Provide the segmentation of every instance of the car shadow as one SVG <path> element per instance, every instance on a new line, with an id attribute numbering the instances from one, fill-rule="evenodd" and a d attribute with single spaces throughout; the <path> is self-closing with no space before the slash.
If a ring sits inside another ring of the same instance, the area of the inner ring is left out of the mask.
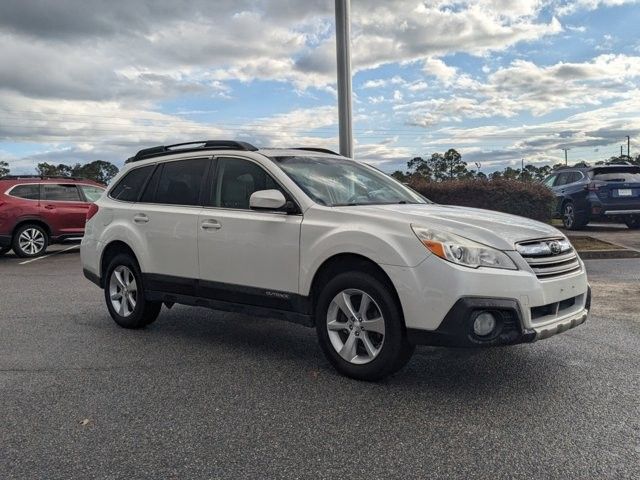
<path id="1" fill-rule="evenodd" d="M 406 367 L 391 377 L 372 385 L 391 391 L 399 389 L 422 391 L 430 389 L 464 395 L 476 392 L 488 397 L 499 395 L 507 388 L 511 393 L 519 392 L 525 395 L 545 388 L 545 382 L 539 379 L 548 376 L 553 377 L 555 382 L 567 375 L 567 370 L 561 361 L 550 361 L 553 357 L 539 349 L 537 344 L 506 347 L 469 349 L 418 346 L 414 355 Z M 189 316 L 186 309 L 179 308 L 171 312 L 164 312 L 158 321 L 147 328 L 148 333 L 162 337 L 164 342 L 183 341 L 189 344 L 196 344 L 205 349 L 222 348 L 228 353 L 256 358 L 263 362 L 274 362 L 279 365 L 294 363 L 294 369 L 309 373 L 319 381 L 334 383 L 353 382 L 336 372 L 325 358 L 318 343 L 314 329 L 280 321 L 205 310 Z"/>

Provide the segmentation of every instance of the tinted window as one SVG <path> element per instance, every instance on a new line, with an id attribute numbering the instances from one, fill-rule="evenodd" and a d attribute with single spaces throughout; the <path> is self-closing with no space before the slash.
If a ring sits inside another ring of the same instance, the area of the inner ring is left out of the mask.
<path id="1" fill-rule="evenodd" d="M 196 159 L 192 160 L 186 160 L 164 163 L 159 181 L 155 199 L 155 203 L 183 205 L 199 205 L 199 200 L 201 187 L 207 168 L 209 161 L 208 159 Z"/>
<path id="2" fill-rule="evenodd" d="M 596 180 L 608 182 L 617 182 L 640 183 L 640 168 L 632 168 L 620 169 L 613 168 L 611 169 L 602 169 L 594 170 L 593 175 L 593 179 Z"/>
<path id="3" fill-rule="evenodd" d="M 88 202 L 94 202 L 98 200 L 101 196 L 104 191 L 105 190 L 98 187 L 87 186 L 83 185 L 79 187 L 81 188 Z"/>
<path id="4" fill-rule="evenodd" d="M 567 184 L 570 180 L 571 172 L 566 172 L 558 174 L 557 179 L 555 186 L 561 186 Z"/>
<path id="5" fill-rule="evenodd" d="M 133 169 L 122 178 L 110 193 L 111 197 L 117 200 L 132 202 L 137 201 L 139 195 L 155 165 L 150 165 L 139 168 Z"/>
<path id="6" fill-rule="evenodd" d="M 39 184 L 31 184 L 27 185 L 19 185 L 13 188 L 10 192 L 11 196 L 25 199 L 38 200 L 40 196 L 40 189 Z"/>
<path id="7" fill-rule="evenodd" d="M 250 209 L 249 201 L 251 194 L 256 191 L 272 189 L 280 190 L 286 196 L 286 194 L 265 170 L 258 165 L 250 161 L 241 159 L 229 158 L 219 159 L 219 166 L 215 192 L 214 206 L 225 208 L 242 209 Z"/>
<path id="8" fill-rule="evenodd" d="M 583 177 L 583 175 L 579 172 L 571 172 L 569 178 L 568 183 L 574 183 L 580 181 Z"/>
<path id="9" fill-rule="evenodd" d="M 552 187 L 556 178 L 556 177 L 554 174 L 543 181 L 544 185 L 545 185 L 548 187 Z"/>
<path id="10" fill-rule="evenodd" d="M 81 201 L 80 194 L 75 184 L 43 184 L 43 199 L 50 201 Z"/>
<path id="11" fill-rule="evenodd" d="M 162 170 L 162 165 L 159 165 L 155 170 L 146 186 L 143 194 L 140 198 L 140 202 L 153 203 L 158 185 L 160 177 Z"/>

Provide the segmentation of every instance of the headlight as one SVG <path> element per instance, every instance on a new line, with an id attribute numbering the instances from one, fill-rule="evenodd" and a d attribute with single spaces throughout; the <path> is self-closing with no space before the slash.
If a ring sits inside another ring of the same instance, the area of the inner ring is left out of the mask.
<path id="1" fill-rule="evenodd" d="M 517 268 L 513 261 L 503 252 L 454 234 L 441 232 L 436 232 L 430 229 L 414 225 L 410 226 L 420 241 L 424 244 L 426 248 L 439 257 L 450 262 L 473 268 L 484 267 L 507 269 L 517 270 Z"/>

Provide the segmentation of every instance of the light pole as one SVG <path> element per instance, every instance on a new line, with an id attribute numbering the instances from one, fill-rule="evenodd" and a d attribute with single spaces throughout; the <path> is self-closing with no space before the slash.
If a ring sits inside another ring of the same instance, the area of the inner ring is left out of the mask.
<path id="1" fill-rule="evenodd" d="M 350 0 L 335 0 L 337 71 L 338 100 L 339 116 L 339 132 L 340 154 L 353 159 L 352 107 L 352 88 L 351 65 L 350 42 Z"/>

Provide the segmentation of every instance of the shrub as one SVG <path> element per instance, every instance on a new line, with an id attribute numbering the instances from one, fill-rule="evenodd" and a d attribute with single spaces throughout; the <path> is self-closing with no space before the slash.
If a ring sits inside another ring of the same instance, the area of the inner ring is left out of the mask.
<path id="1" fill-rule="evenodd" d="M 555 200 L 554 194 L 542 184 L 509 179 L 483 180 L 477 179 L 434 182 L 414 177 L 409 180 L 409 185 L 420 193 L 436 203 L 473 207 L 503 212 L 522 216 L 549 223 Z"/>

